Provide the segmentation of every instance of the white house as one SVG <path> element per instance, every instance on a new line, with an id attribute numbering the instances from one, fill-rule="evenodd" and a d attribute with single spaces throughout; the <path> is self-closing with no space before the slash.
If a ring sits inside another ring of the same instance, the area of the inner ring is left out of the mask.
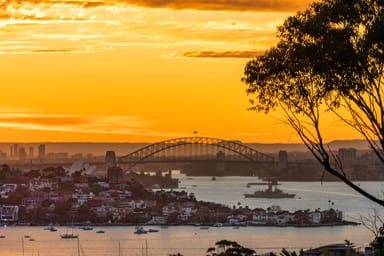
<path id="1" fill-rule="evenodd" d="M 18 216 L 19 206 L 9 206 L 3 205 L 1 206 L 0 207 L 0 221 L 3 222 L 14 222 L 18 220 Z"/>
<path id="2" fill-rule="evenodd" d="M 151 220 L 147 222 L 147 224 L 154 225 L 162 225 L 167 224 L 167 217 L 165 216 L 152 216 Z"/>
<path id="3" fill-rule="evenodd" d="M 321 213 L 317 211 L 313 212 L 312 211 L 309 215 L 311 222 L 315 224 L 319 224 L 321 221 Z"/>
<path id="4" fill-rule="evenodd" d="M 253 215 L 251 223 L 256 225 L 261 224 L 267 224 L 269 220 L 269 218 L 268 214 L 264 211 L 265 212 L 260 212 Z"/>

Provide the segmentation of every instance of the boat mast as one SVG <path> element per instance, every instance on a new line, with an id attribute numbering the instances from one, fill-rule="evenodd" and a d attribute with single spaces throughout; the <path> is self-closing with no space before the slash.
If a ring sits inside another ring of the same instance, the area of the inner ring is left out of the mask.
<path id="1" fill-rule="evenodd" d="M 80 256 L 80 246 L 79 239 L 77 236 L 77 248 L 78 256 Z"/>
<path id="2" fill-rule="evenodd" d="M 22 238 L 22 256 L 24 256 L 24 238 Z"/>

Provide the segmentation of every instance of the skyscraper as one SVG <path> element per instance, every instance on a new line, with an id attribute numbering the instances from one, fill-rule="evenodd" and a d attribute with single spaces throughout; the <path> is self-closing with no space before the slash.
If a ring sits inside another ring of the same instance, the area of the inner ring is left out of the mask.
<path id="1" fill-rule="evenodd" d="M 112 168 L 110 167 L 115 167 L 116 165 L 116 156 L 115 151 L 106 151 L 106 153 L 105 160 L 107 169 Z"/>
<path id="2" fill-rule="evenodd" d="M 18 155 L 20 160 L 23 160 L 27 158 L 27 154 L 25 149 L 24 147 L 20 147 L 19 150 L 19 151 Z"/>
<path id="3" fill-rule="evenodd" d="M 34 148 L 35 147 L 31 146 L 29 148 L 29 158 L 33 158 L 34 156 Z"/>
<path id="4" fill-rule="evenodd" d="M 19 154 L 18 149 L 18 144 L 14 144 L 13 147 L 13 156 L 16 158 L 18 158 L 18 152 Z"/>
<path id="5" fill-rule="evenodd" d="M 39 159 L 41 159 L 45 158 L 45 144 L 40 144 L 38 147 L 38 155 Z"/>

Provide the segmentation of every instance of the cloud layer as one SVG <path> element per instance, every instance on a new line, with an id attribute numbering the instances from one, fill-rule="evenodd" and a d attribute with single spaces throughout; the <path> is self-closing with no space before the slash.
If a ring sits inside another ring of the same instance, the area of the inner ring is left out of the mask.
<path id="1" fill-rule="evenodd" d="M 11 112 L 2 112 L 0 115 L 0 127 L 4 127 L 25 130 L 52 131 L 70 132 L 103 134 L 120 133 L 136 135 L 144 135 L 153 133 L 157 133 L 147 129 L 149 123 L 141 120 L 137 117 L 125 116 L 95 116 L 47 114 L 33 113 Z"/>
<path id="2" fill-rule="evenodd" d="M 156 51 L 159 56 L 168 57 L 177 57 L 244 58 L 253 57 L 270 46 L 276 26 L 282 22 L 287 13 L 282 12 L 272 13 L 256 11 L 265 9 L 268 4 L 258 1 L 131 1 L 127 0 L 93 1 L 56 1 L 42 0 L 8 1 L 0 0 L 0 18 L 0 49 L 0 54 L 49 54 L 86 53 L 110 51 L 116 49 L 140 49 L 144 52 Z M 243 13 L 242 9 L 254 10 Z M 282 10 L 278 5 L 274 11 Z M 213 9 L 217 11 L 200 11 Z"/>
<path id="3" fill-rule="evenodd" d="M 2 0 L 0 3 L 0 10 L 6 11 L 11 5 L 11 8 L 19 8 L 23 6 L 31 4 L 34 5 L 65 5 L 76 6 L 82 8 L 95 8 L 105 6 L 112 6 L 120 4 L 132 5 L 153 8 L 165 8 L 177 10 L 189 9 L 194 10 L 225 11 L 243 11 L 258 12 L 262 11 L 283 12 L 293 12 L 306 7 L 313 1 L 307 0 L 296 1 L 292 0 L 260 0 L 256 1 L 252 0 L 190 0 L 183 1 L 177 0 L 114 0 L 92 1 L 88 1 L 80 0 L 76 1 L 70 0 L 24 0 L 12 1 Z"/>

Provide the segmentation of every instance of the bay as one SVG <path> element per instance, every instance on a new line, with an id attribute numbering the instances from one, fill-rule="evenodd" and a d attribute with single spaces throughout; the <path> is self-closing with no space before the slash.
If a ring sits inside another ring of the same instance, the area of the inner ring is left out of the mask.
<path id="1" fill-rule="evenodd" d="M 341 243 L 348 240 L 362 246 L 373 239 L 373 234 L 362 225 L 357 226 L 307 227 L 242 227 L 238 229 L 231 227 L 212 227 L 204 230 L 194 226 L 170 226 L 165 229 L 154 226 L 159 232 L 140 235 L 134 234 L 135 227 L 95 227 L 91 232 L 75 228 L 74 232 L 79 235 L 80 255 L 109 256 L 119 255 L 119 247 L 121 255 L 129 256 L 142 255 L 155 255 L 159 256 L 180 253 L 186 256 L 201 256 L 206 255 L 206 250 L 219 240 L 224 239 L 237 241 L 244 246 L 255 249 L 259 253 L 273 251 L 277 252 L 284 248 L 297 251 L 301 248 L 311 248 L 332 243 Z M 360 217 L 372 215 L 375 209 L 380 215 L 384 213 L 380 206 L 370 202 L 340 182 L 281 182 L 280 189 L 287 192 L 296 194 L 295 199 L 267 199 L 245 198 L 243 193 L 250 193 L 263 187 L 246 187 L 246 183 L 260 181 L 255 177 L 216 177 L 215 182 L 209 176 L 189 177 L 175 172 L 174 177 L 180 179 L 180 189 L 194 194 L 198 200 L 217 202 L 232 207 L 266 208 L 276 204 L 287 210 L 307 209 L 314 210 L 318 208 L 323 210 L 332 207 L 343 211 L 346 220 L 358 221 Z M 59 227 L 58 232 L 50 232 L 42 227 L 5 227 L 0 229 L 0 234 L 5 234 L 5 238 L 0 239 L 0 251 L 3 256 L 31 255 L 50 256 L 66 256 L 77 255 L 78 249 L 77 239 L 61 239 L 59 235 L 68 232 L 68 227 Z M 380 196 L 384 191 L 382 182 L 359 182 L 359 185 Z M 100 229 L 106 230 L 104 234 L 95 233 Z M 34 241 L 23 237 L 27 235 L 32 237 Z M 22 249 L 24 243 L 24 255 Z"/>

